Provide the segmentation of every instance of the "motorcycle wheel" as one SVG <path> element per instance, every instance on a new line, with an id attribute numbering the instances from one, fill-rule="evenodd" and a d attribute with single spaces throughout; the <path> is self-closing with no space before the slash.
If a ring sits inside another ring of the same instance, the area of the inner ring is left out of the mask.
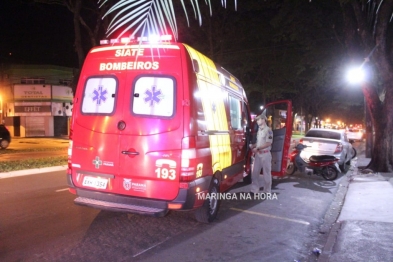
<path id="1" fill-rule="evenodd" d="M 336 170 L 337 169 L 331 166 L 328 166 L 322 170 L 322 175 L 325 180 L 331 181 L 336 179 L 338 175 L 338 171 Z"/>
<path id="2" fill-rule="evenodd" d="M 357 153 L 356 149 L 354 148 L 352 148 L 352 159 L 356 157 Z"/>
<path id="3" fill-rule="evenodd" d="M 286 172 L 287 175 L 292 175 L 296 172 L 297 168 L 294 164 L 293 162 L 290 162 L 287 167 Z"/>

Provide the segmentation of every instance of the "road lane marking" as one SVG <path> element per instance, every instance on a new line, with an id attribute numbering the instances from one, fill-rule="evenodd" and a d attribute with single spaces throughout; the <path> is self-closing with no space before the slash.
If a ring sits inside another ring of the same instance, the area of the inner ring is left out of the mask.
<path id="1" fill-rule="evenodd" d="M 144 253 L 157 246 L 165 242 L 169 239 L 171 238 L 169 237 L 166 238 L 166 239 L 146 249 L 138 253 L 133 256 L 134 258 Z"/>
<path id="2" fill-rule="evenodd" d="M 244 210 L 236 208 L 231 208 L 229 209 L 233 210 L 250 214 L 252 214 L 267 217 L 272 218 L 284 220 L 297 223 L 306 225 L 310 225 L 310 223 L 305 221 L 293 219 L 282 217 L 272 215 L 268 214 L 246 210 Z"/>
<path id="3" fill-rule="evenodd" d="M 61 189 L 54 191 L 57 192 L 67 191 L 69 188 L 63 188 L 65 189 Z"/>
<path id="4" fill-rule="evenodd" d="M 51 172 L 67 170 L 67 166 L 53 166 L 55 167 L 35 168 L 37 169 L 22 170 L 6 172 L 2 173 L 0 171 L 0 179 L 4 179 L 16 177 L 40 174 Z"/>

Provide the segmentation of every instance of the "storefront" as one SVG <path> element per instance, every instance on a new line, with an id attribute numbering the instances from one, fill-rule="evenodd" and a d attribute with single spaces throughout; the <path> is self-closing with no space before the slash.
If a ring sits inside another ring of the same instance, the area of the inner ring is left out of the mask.
<path id="1" fill-rule="evenodd" d="M 5 124 L 13 137 L 20 137 L 67 136 L 69 132 L 69 122 L 72 112 L 72 105 L 73 95 L 71 86 L 77 69 L 53 65 L 39 64 L 0 64 L 0 104 L 1 122 Z"/>
<path id="2" fill-rule="evenodd" d="M 13 136 L 27 137 L 54 136 L 67 136 L 69 131 L 68 125 L 72 112 L 72 101 L 73 97 L 71 87 L 41 84 L 36 85 L 22 84 L 15 84 L 12 89 L 13 97 L 12 102 L 5 103 L 4 108 L 4 116 L 5 122 L 10 131 Z"/>

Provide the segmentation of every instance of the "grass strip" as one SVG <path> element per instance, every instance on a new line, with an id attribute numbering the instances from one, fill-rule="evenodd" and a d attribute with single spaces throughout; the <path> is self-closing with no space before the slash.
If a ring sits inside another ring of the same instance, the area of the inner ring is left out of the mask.
<path id="1" fill-rule="evenodd" d="M 22 149 L 14 150 L 12 149 L 0 150 L 0 155 L 5 154 L 23 153 L 30 152 L 34 152 L 51 151 L 58 151 L 65 150 L 68 148 L 64 147 L 62 148 L 36 148 Z"/>
<path id="2" fill-rule="evenodd" d="M 30 159 L 21 161 L 19 160 L 0 162 L 0 172 L 7 172 L 14 171 L 31 169 L 47 167 L 67 165 L 68 161 L 68 157 L 66 156 L 62 156 L 58 157 L 50 157 L 34 159 Z"/>

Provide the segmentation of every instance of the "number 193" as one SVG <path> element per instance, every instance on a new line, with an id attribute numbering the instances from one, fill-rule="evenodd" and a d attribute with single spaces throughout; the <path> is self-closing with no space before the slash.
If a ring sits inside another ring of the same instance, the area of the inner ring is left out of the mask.
<path id="1" fill-rule="evenodd" d="M 167 179 L 174 180 L 176 177 L 176 171 L 174 169 L 160 168 L 156 168 L 155 173 L 157 174 L 157 178 Z"/>

